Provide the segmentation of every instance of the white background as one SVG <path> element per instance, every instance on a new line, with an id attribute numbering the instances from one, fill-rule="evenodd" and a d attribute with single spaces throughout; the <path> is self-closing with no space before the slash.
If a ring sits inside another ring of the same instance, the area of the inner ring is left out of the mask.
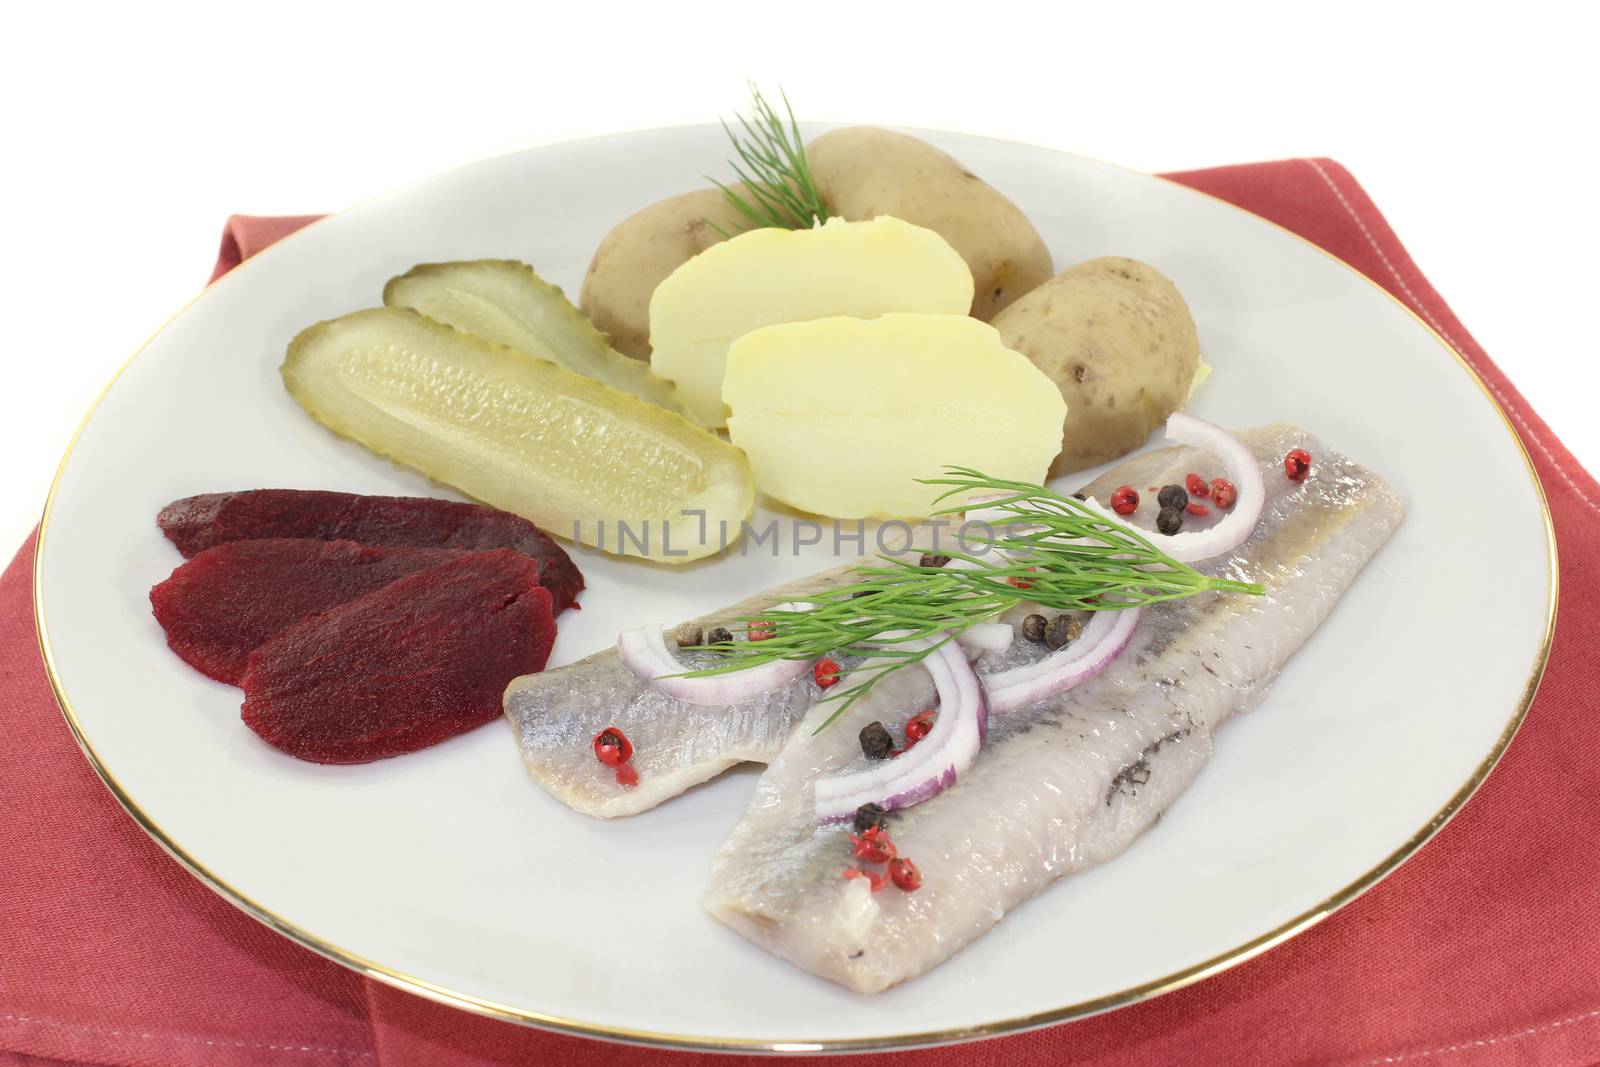
<path id="1" fill-rule="evenodd" d="M 1174 5 L 769 3 L 618 5 L 333 4 L 27 5 L 8 15 L 0 46 L 0 188 L 4 211 L 5 375 L 0 390 L 0 554 L 35 523 L 54 469 L 84 411 L 117 367 L 205 282 L 228 213 L 320 213 L 436 171 L 529 145 L 631 128 L 707 121 L 743 107 L 746 77 L 785 88 L 803 118 L 946 128 L 1045 144 L 1151 171 L 1304 155 L 1330 155 L 1352 169 L 1461 318 L 1587 466 L 1600 468 L 1600 425 L 1591 391 L 1600 347 L 1584 325 L 1596 302 L 1595 120 L 1600 94 L 1592 32 L 1570 22 L 1559 7 L 1522 3 L 1479 16 L 1463 5 Z"/>

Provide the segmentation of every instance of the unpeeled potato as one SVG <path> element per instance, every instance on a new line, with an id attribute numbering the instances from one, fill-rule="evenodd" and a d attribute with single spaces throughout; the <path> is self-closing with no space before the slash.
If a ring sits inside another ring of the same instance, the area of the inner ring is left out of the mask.
<path id="1" fill-rule="evenodd" d="M 882 215 L 893 215 L 941 234 L 966 261 L 976 283 L 970 313 L 986 321 L 1023 293 L 1049 280 L 1054 268 L 1043 240 L 1017 206 L 945 153 L 914 137 L 872 127 L 838 129 L 814 139 L 806 148 L 809 168 L 831 215 L 861 222 Z M 676 196 L 646 207 L 619 223 L 602 241 L 591 262 L 580 293 L 580 306 L 620 352 L 644 360 L 650 353 L 648 306 L 655 287 L 683 262 L 723 240 L 711 222 L 730 234 L 744 231 L 750 223 L 727 203 L 721 190 L 708 188 Z"/>
<path id="2" fill-rule="evenodd" d="M 1021 298 L 992 320 L 1006 345 L 1023 354 L 1055 382 L 1072 415 L 1064 423 L 1059 454 L 1049 469 L 1052 477 L 1087 468 L 1120 456 L 1142 445 L 1151 432 L 1187 401 L 1202 366 L 1195 324 L 1186 303 L 1174 284 L 1149 264 L 1121 257 L 1106 257 L 1077 264 Z"/>
<path id="3" fill-rule="evenodd" d="M 749 331 L 774 324 L 843 315 L 868 318 L 895 311 L 962 315 L 972 300 L 972 277 L 962 258 L 935 232 L 885 216 L 866 223 L 834 219 L 808 230 L 759 229 L 744 233 L 687 261 L 656 288 L 649 310 L 653 370 L 677 384 L 676 396 L 694 420 L 709 428 L 724 425 L 723 378 L 728 346 Z"/>
<path id="4" fill-rule="evenodd" d="M 729 234 L 740 232 L 748 224 L 727 202 L 721 189 L 707 188 L 662 200 L 628 217 L 607 234 L 594 254 L 581 288 L 580 305 L 597 327 L 609 335 L 613 348 L 642 361 L 650 358 L 649 303 L 656 286 L 684 262 L 725 238 L 710 224 L 714 222 Z"/>
<path id="5" fill-rule="evenodd" d="M 916 481 L 941 475 L 946 465 L 970 466 L 994 477 L 1039 482 L 1058 449 L 1065 405 L 1053 383 L 1024 357 L 1004 346 L 995 328 L 960 314 L 888 314 L 873 320 L 839 317 L 765 327 L 742 336 L 729 351 L 723 394 L 732 412 L 727 424 L 732 442 L 748 456 L 758 489 L 804 511 L 844 518 L 908 518 L 929 515 L 940 489 Z"/>
<path id="6" fill-rule="evenodd" d="M 1053 271 L 1051 256 L 1040 235 L 1016 205 L 945 152 L 915 137 L 874 126 L 837 129 L 816 138 L 805 147 L 809 168 L 830 213 L 854 220 L 890 215 L 933 230 L 945 238 L 966 261 L 974 277 L 975 291 L 969 314 L 986 321 L 1021 296 L 1049 279 Z"/>

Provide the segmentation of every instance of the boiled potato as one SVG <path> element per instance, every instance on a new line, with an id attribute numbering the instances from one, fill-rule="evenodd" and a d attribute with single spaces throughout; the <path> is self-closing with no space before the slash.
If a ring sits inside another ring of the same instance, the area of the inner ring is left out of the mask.
<path id="1" fill-rule="evenodd" d="M 711 428 L 724 424 L 723 377 L 728 345 L 757 327 L 842 315 L 868 319 L 889 312 L 964 314 L 972 299 L 973 279 L 965 263 L 952 247 L 934 232 L 887 216 L 866 223 L 834 219 L 808 230 L 763 229 L 748 231 L 685 262 L 656 288 L 649 310 L 653 370 L 678 384 L 677 397 L 696 421 Z"/>
<path id="2" fill-rule="evenodd" d="M 962 167 L 955 159 L 916 138 L 875 127 L 838 129 L 815 139 L 806 148 L 809 167 L 831 215 L 862 222 L 886 213 L 939 232 L 967 262 L 976 282 L 970 313 L 986 321 L 1017 297 L 1047 280 L 1053 271 L 1050 255 L 1038 233 L 1013 203 Z M 659 201 L 622 221 L 604 238 L 593 258 L 580 293 L 580 305 L 618 351 L 643 360 L 650 356 L 648 307 L 653 291 L 678 265 L 724 239 L 708 221 L 730 234 L 742 232 L 750 223 L 727 203 L 720 189 L 708 188 Z"/>
<path id="3" fill-rule="evenodd" d="M 1022 295 L 1050 279 L 1053 269 L 1050 254 L 1039 234 L 1017 206 L 946 153 L 915 137 L 875 127 L 853 127 L 822 134 L 807 145 L 806 156 L 813 178 L 831 214 L 857 220 L 888 214 L 933 230 L 945 238 L 966 261 L 974 277 L 975 291 L 969 314 L 986 321 Z"/>
<path id="4" fill-rule="evenodd" d="M 723 394 L 731 410 L 728 427 L 732 442 L 748 455 L 758 487 L 776 499 L 809 512 L 844 518 L 906 518 L 928 515 L 941 488 L 919 484 L 916 479 L 940 476 L 946 465 L 967 465 L 996 477 L 1038 482 L 1057 452 L 1066 406 L 1054 384 L 1024 357 L 1004 346 L 996 329 L 962 314 L 887 314 L 873 320 L 837 317 L 763 327 L 739 338 L 729 351 Z"/>
<path id="5" fill-rule="evenodd" d="M 1055 382 L 1071 414 L 1065 422 L 1060 451 L 1050 469 L 1051 476 L 1073 472 L 1116 458 L 1142 445 L 1151 432 L 1186 402 L 1202 365 L 1195 326 L 1188 307 L 1172 282 L 1151 266 L 1130 258 L 1106 257 L 1075 265 L 1019 299 L 992 320 L 1005 345 L 1023 354 Z"/>
<path id="6" fill-rule="evenodd" d="M 649 302 L 657 285 L 689 258 L 724 239 L 707 220 L 731 234 L 740 232 L 747 223 L 726 201 L 720 188 L 707 188 L 666 199 L 639 211 L 619 224 L 604 238 L 593 257 L 580 291 L 580 305 L 597 327 L 609 335 L 612 346 L 624 354 L 643 360 L 650 357 L 649 328 Z"/>

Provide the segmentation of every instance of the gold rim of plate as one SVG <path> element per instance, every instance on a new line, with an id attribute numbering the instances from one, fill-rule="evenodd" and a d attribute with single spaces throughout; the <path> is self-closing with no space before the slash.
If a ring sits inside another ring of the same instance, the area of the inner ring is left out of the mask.
<path id="1" fill-rule="evenodd" d="M 117 380 L 164 330 L 211 288 L 333 215 L 309 223 L 209 284 L 158 328 L 124 363 L 99 394 L 76 429 L 51 484 L 40 523 L 33 564 L 34 614 L 40 649 L 50 685 L 71 732 L 96 774 L 137 824 L 190 873 L 248 915 L 296 943 L 372 979 L 442 1004 L 491 1017 L 576 1035 L 658 1047 L 720 1051 L 789 1053 L 866 1051 L 950 1043 L 1004 1035 L 1078 1019 L 1153 998 L 1180 989 L 1249 960 L 1307 930 L 1377 884 L 1433 837 L 1470 799 L 1499 762 L 1525 718 L 1548 663 L 1557 612 L 1559 575 L 1555 532 L 1546 494 L 1526 447 L 1500 403 L 1460 352 L 1414 311 L 1371 278 L 1327 250 L 1279 224 L 1215 196 L 1162 177 L 1080 156 L 1076 158 L 1171 184 L 1253 218 L 1308 247 L 1355 275 L 1412 319 L 1448 353 L 1493 408 L 1518 451 L 1541 508 L 1548 552 L 1549 584 L 1544 634 L 1520 701 L 1490 752 L 1446 804 L 1406 841 L 1366 873 L 1315 906 L 1244 944 L 1168 975 L 1103 996 L 1043 1011 L 973 1026 L 821 1041 L 801 1038 L 771 1041 L 671 1033 L 602 1025 L 503 1004 L 459 992 L 391 968 L 329 942 L 297 926 L 212 873 L 139 807 L 101 760 L 80 725 L 59 676 L 52 653 L 43 606 L 41 568 L 55 496 L 80 436 Z M 980 139 L 1073 156 L 1047 147 L 984 137 Z"/>

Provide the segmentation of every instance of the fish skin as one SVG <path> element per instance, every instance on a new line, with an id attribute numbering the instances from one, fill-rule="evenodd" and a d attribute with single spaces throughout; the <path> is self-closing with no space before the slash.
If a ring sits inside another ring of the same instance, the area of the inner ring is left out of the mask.
<path id="1" fill-rule="evenodd" d="M 1277 425 L 1240 434 L 1267 471 L 1268 502 L 1255 534 L 1235 552 L 1200 566 L 1209 573 L 1265 582 L 1267 597 L 1210 594 L 1148 607 L 1129 648 L 1103 674 L 1075 689 L 990 719 L 988 739 L 974 766 L 941 796 L 890 817 L 889 831 L 901 854 L 916 861 L 924 879 L 917 892 L 871 891 L 864 880 L 840 877 L 851 860 L 846 828 L 818 827 L 814 818 L 812 784 L 818 776 L 864 765 L 854 738 L 858 725 L 879 718 L 893 733 L 934 695 L 924 671 L 904 671 L 885 680 L 836 725 L 813 737 L 810 715 L 761 777 L 745 815 L 715 857 L 703 904 L 711 913 L 768 951 L 860 993 L 875 993 L 929 970 L 993 927 L 1009 912 L 1061 877 L 1111 859 L 1161 816 L 1194 779 L 1210 753 L 1213 733 L 1226 718 L 1257 705 L 1283 665 L 1323 620 L 1350 582 L 1400 523 L 1401 500 L 1382 480 L 1291 426 Z M 1184 447 L 1138 456 L 1086 488 L 1102 502 L 1118 484 L 1160 485 L 1214 465 Z M 1292 447 L 1306 447 L 1314 457 L 1313 476 L 1300 485 L 1283 477 L 1280 457 Z M 1040 652 L 1020 637 L 1009 650 L 979 660 L 979 674 L 1004 669 Z M 1137 516 L 1149 524 L 1155 508 L 1146 506 Z"/>
<path id="2" fill-rule="evenodd" d="M 605 819 L 643 812 L 743 761 L 767 762 L 783 747 L 791 730 L 821 695 L 809 672 L 762 699 L 730 707 L 686 704 L 655 690 L 628 670 L 613 647 L 557 669 L 517 678 L 506 689 L 503 704 L 526 767 L 536 782 L 575 811 Z M 765 608 L 859 580 L 846 565 L 771 589 L 693 621 L 707 631 L 716 626 L 736 627 L 740 619 Z M 621 729 L 633 745 L 638 782 L 630 788 L 619 783 L 612 768 L 599 762 L 591 748 L 594 736 L 609 726 Z M 675 650 L 686 666 L 716 662 L 716 653 Z"/>

